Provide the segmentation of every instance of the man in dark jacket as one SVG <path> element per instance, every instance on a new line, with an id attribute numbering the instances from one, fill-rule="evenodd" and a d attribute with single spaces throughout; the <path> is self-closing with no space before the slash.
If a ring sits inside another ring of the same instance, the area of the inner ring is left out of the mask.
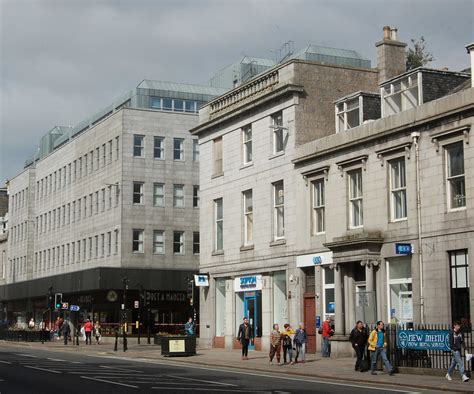
<path id="1" fill-rule="evenodd" d="M 248 318 L 244 317 L 243 322 L 239 327 L 237 338 L 237 339 L 242 345 L 242 360 L 248 360 L 248 347 L 253 337 L 253 329 L 249 322 Z"/>
<path id="2" fill-rule="evenodd" d="M 363 361 L 368 339 L 368 335 L 363 322 L 359 320 L 356 325 L 351 331 L 349 339 L 351 343 L 354 350 L 355 350 L 357 359 L 355 365 L 355 371 L 360 370 L 361 373 L 367 371 L 367 367 L 363 367 Z"/>
<path id="3" fill-rule="evenodd" d="M 64 344 L 67 345 L 68 343 L 68 341 L 71 331 L 70 325 L 68 321 L 66 320 L 65 319 L 61 326 L 61 332 L 64 338 Z"/>
<path id="4" fill-rule="evenodd" d="M 462 359 L 461 352 L 463 348 L 467 351 L 467 349 L 463 338 L 463 334 L 461 330 L 461 326 L 459 322 L 455 322 L 453 325 L 453 329 L 449 333 L 449 338 L 450 348 L 453 356 L 451 364 L 448 370 L 446 375 L 446 379 L 450 381 L 452 380 L 452 375 L 454 371 L 457 363 L 461 375 L 462 381 L 465 382 L 469 381 L 469 377 L 465 374 L 464 367 L 464 363 Z"/>

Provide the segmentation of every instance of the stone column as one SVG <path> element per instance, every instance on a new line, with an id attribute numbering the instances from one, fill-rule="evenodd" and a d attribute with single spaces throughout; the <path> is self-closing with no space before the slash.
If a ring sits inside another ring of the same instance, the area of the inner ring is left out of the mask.
<path id="1" fill-rule="evenodd" d="M 262 279 L 263 279 L 262 297 L 262 323 L 261 321 L 262 329 L 262 351 L 269 351 L 269 337 L 272 329 L 273 321 L 272 323 L 273 313 L 273 277 L 269 275 L 264 275 Z"/>
<path id="2" fill-rule="evenodd" d="M 343 307 L 344 299 L 343 288 L 342 269 L 340 264 L 335 264 L 334 267 L 335 303 L 335 332 L 338 334 L 344 334 L 345 330 L 344 315 L 344 305 Z"/>
<path id="3" fill-rule="evenodd" d="M 374 271 L 373 266 L 369 260 L 366 260 L 368 261 L 362 263 L 365 265 L 366 287 L 366 292 L 370 292 L 374 291 Z"/>
<path id="4" fill-rule="evenodd" d="M 235 330 L 235 297 L 233 285 L 233 279 L 226 279 L 225 306 L 225 348 L 229 349 L 233 349 L 233 340 L 237 333 Z"/>
<path id="5" fill-rule="evenodd" d="M 346 317 L 346 334 L 349 335 L 351 330 L 355 323 L 355 287 L 353 278 L 345 275 L 346 281 L 347 293 L 345 313 Z"/>

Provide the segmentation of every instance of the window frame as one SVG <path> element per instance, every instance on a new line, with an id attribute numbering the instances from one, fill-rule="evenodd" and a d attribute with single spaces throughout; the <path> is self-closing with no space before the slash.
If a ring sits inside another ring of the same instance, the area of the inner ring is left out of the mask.
<path id="1" fill-rule="evenodd" d="M 224 247 L 224 216 L 223 197 L 214 200 L 214 252 L 223 251 Z M 220 204 L 221 215 L 219 215 L 219 206 Z M 220 239 L 219 237 L 220 234 Z"/>
<path id="2" fill-rule="evenodd" d="M 132 229 L 132 253 L 135 254 L 144 254 L 145 241 L 144 238 L 144 229 Z M 136 239 L 135 235 L 139 235 Z"/>
<path id="3" fill-rule="evenodd" d="M 176 137 L 174 138 L 173 139 L 173 161 L 185 161 L 185 143 L 184 145 L 185 140 L 184 138 L 180 138 Z M 181 144 L 179 146 L 177 149 L 176 144 L 177 142 Z M 176 154 L 178 151 L 179 155 L 177 159 Z"/>
<path id="4" fill-rule="evenodd" d="M 444 151 L 445 169 L 446 199 L 447 197 L 447 208 L 449 212 L 464 210 L 466 209 L 467 192 L 466 189 L 466 172 L 465 167 L 464 146 L 463 141 L 456 141 L 451 143 L 450 143 L 443 146 Z M 461 152 L 462 174 L 451 175 L 450 161 L 450 150 L 454 149 L 459 146 L 461 147 Z M 453 206 L 453 183 L 459 180 L 463 181 L 462 182 L 462 188 L 464 191 L 464 197 L 456 197 L 463 199 L 463 205 Z"/>
<path id="5" fill-rule="evenodd" d="M 165 137 L 159 136 L 154 136 L 154 151 L 153 156 L 155 160 L 165 160 Z M 157 146 L 157 142 L 159 142 L 159 146 Z M 159 154 L 157 157 L 157 152 L 159 152 Z"/>
<path id="6" fill-rule="evenodd" d="M 352 229 L 363 228 L 364 224 L 363 217 L 363 185 L 362 168 L 355 168 L 347 172 L 348 186 L 348 194 L 349 216 L 349 228 Z M 357 182 L 356 186 L 360 184 L 360 195 L 353 196 L 353 185 L 352 183 L 353 179 L 353 175 L 357 175 L 358 174 L 360 175 L 360 182 Z M 360 202 L 359 211 L 359 215 L 358 222 L 356 225 L 354 218 L 355 211 L 354 208 L 355 204 L 359 205 Z"/>
<path id="7" fill-rule="evenodd" d="M 143 205 L 144 203 L 144 182 L 138 181 L 133 181 L 133 191 L 132 196 L 133 194 L 132 200 L 132 204 L 135 205 Z M 138 191 L 135 190 L 136 185 L 140 187 L 140 190 Z M 135 200 L 138 195 L 139 201 L 140 202 L 136 202 Z"/>
<path id="8" fill-rule="evenodd" d="M 165 231 L 163 230 L 154 230 L 153 233 L 153 254 L 156 255 L 161 255 L 165 254 Z M 161 241 L 157 241 L 157 240 L 156 236 L 161 234 Z M 157 246 L 158 246 L 161 245 L 161 251 L 157 252 Z"/>
<path id="9" fill-rule="evenodd" d="M 312 211 L 312 227 L 313 225 L 312 234 L 317 235 L 324 234 L 326 230 L 325 209 L 325 204 L 326 182 L 324 177 L 319 177 L 311 181 L 312 189 L 311 201 Z M 317 189 L 317 185 L 322 185 L 320 190 Z M 322 225 L 318 219 L 318 218 L 322 217 Z M 322 214 L 318 215 L 319 212 L 322 212 Z"/>
<path id="10" fill-rule="evenodd" d="M 285 205 L 284 196 L 285 192 L 284 185 L 284 180 L 280 180 L 272 183 L 272 197 L 273 219 L 273 240 L 276 241 L 285 239 Z M 277 200 L 277 189 L 281 184 L 281 190 L 283 194 L 283 198 L 281 204 Z M 279 230 L 279 211 L 282 210 L 282 222 L 281 235 L 279 235 L 280 231 Z"/>
<path id="11" fill-rule="evenodd" d="M 144 158 L 145 156 L 145 135 L 135 134 L 133 134 L 133 148 L 132 152 L 134 158 Z M 137 144 L 137 142 L 136 138 L 140 138 L 140 144 Z M 137 153 L 137 149 L 139 149 L 140 150 L 140 154 L 135 154 Z M 99 156 L 99 148 L 97 148 L 97 153 Z M 99 163 L 99 158 L 100 156 L 96 157 Z"/>
<path id="12" fill-rule="evenodd" d="M 183 231 L 173 231 L 173 254 L 176 255 L 184 255 L 185 253 L 185 232 Z M 179 251 L 177 252 L 175 248 L 177 244 L 178 246 L 179 244 Z M 180 237 L 179 241 L 176 241 L 176 235 L 180 236 Z"/>
<path id="13" fill-rule="evenodd" d="M 165 205 L 165 183 L 155 182 L 153 184 L 153 206 L 158 207 L 164 207 Z M 161 185 L 161 194 L 157 194 L 157 187 L 159 188 Z M 157 199 L 159 199 L 160 197 L 162 202 L 161 204 L 157 204 Z"/>
<path id="14" fill-rule="evenodd" d="M 407 220 L 408 209 L 407 200 L 407 190 L 406 167 L 406 163 L 405 156 L 401 156 L 388 160 L 389 181 L 390 216 L 391 222 L 395 222 Z M 401 210 L 403 216 L 397 217 L 396 207 L 397 201 L 397 195 L 401 196 L 402 205 Z M 402 163 L 402 166 L 398 167 L 398 174 L 393 174 L 396 170 L 395 163 Z M 394 185 L 394 181 L 397 179 L 401 180 L 399 185 Z M 401 167 L 403 168 L 403 175 L 401 172 Z"/>
<path id="15" fill-rule="evenodd" d="M 173 187 L 173 208 L 185 208 L 185 185 L 183 184 L 174 184 Z M 182 191 L 182 196 L 179 196 L 177 193 L 178 189 Z M 182 206 L 178 205 L 178 201 L 182 201 Z"/>
<path id="16" fill-rule="evenodd" d="M 253 189 L 249 189 L 242 192 L 243 214 L 243 246 L 252 246 L 254 243 L 253 235 L 254 233 L 253 210 Z M 250 199 L 250 206 L 248 203 Z"/>
<path id="17" fill-rule="evenodd" d="M 252 145 L 253 143 L 252 126 L 251 124 L 249 125 L 243 126 L 241 130 L 242 136 L 242 147 L 243 161 L 243 165 L 248 165 L 253 163 Z"/>

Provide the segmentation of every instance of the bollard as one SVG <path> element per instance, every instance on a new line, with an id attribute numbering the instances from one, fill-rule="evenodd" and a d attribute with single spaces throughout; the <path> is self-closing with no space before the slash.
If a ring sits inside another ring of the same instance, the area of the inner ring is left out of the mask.
<path id="1" fill-rule="evenodd" d="M 115 340 L 114 351 L 116 352 L 118 349 L 118 338 L 119 334 L 117 328 L 115 331 Z"/>
<path id="2" fill-rule="evenodd" d="M 126 352 L 127 350 L 127 336 L 126 331 L 124 328 L 123 335 L 123 352 Z"/>

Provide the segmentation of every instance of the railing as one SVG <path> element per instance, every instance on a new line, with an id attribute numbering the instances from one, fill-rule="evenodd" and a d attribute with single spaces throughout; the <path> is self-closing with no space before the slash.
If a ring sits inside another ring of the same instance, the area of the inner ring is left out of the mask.
<path id="1" fill-rule="evenodd" d="M 278 69 L 274 71 L 243 85 L 241 88 L 234 89 L 229 93 L 222 96 L 210 104 L 210 113 L 211 117 L 229 111 L 234 107 L 262 95 L 267 92 L 271 91 L 279 82 L 279 76 Z"/>
<path id="2" fill-rule="evenodd" d="M 388 347 L 387 351 L 387 355 L 394 367 L 426 368 L 433 369 L 440 369 L 447 370 L 451 363 L 452 359 L 452 355 L 450 351 L 436 350 L 422 350 L 402 349 L 397 346 L 397 335 L 399 330 L 408 328 L 396 324 L 385 325 L 385 334 L 387 338 Z M 412 324 L 409 328 L 415 330 L 452 330 L 451 326 L 447 324 Z M 465 343 L 471 353 L 473 350 L 473 337 L 472 328 L 464 327 L 462 330 Z M 471 369 L 465 361 L 465 366 L 466 370 Z"/>

